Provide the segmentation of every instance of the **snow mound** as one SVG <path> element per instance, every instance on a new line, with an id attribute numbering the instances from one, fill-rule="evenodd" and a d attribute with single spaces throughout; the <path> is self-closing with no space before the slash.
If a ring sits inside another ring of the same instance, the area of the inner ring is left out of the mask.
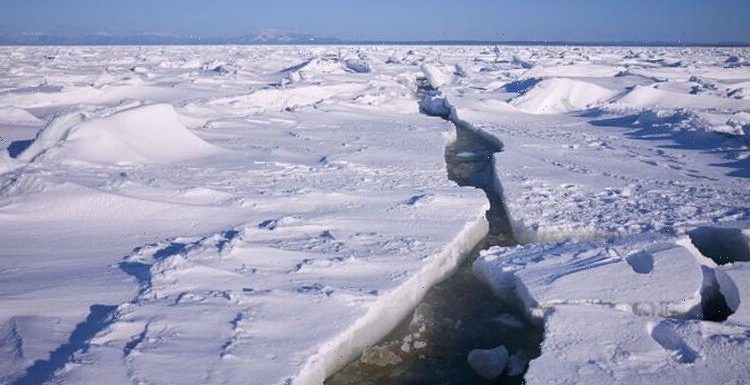
<path id="1" fill-rule="evenodd" d="M 709 95 L 693 95 L 685 93 L 680 93 L 658 88 L 655 86 L 636 86 L 614 102 L 618 105 L 634 108 L 670 108 L 674 109 L 685 108 L 700 110 L 712 109 L 719 110 L 745 110 L 750 108 L 750 104 L 745 100 Z"/>
<path id="2" fill-rule="evenodd" d="M 600 103 L 614 96 L 615 92 L 597 85 L 583 81 L 564 78 L 550 78 L 540 82 L 524 94 L 515 98 L 511 103 L 522 111 L 534 114 L 554 114 L 570 112 L 584 109 L 592 105 Z"/>
<path id="3" fill-rule="evenodd" d="M 13 170 L 17 168 L 18 166 L 17 162 L 13 159 L 8 156 L 7 157 L 7 153 L 4 153 L 0 154 L 0 174 L 3 174 Z"/>
<path id="4" fill-rule="evenodd" d="M 100 118 L 86 119 L 80 114 L 66 115 L 56 119 L 40 132 L 32 145 L 19 156 L 19 160 L 32 161 L 41 156 L 59 159 L 73 159 L 92 163 L 115 164 L 158 164 L 176 162 L 215 154 L 220 150 L 196 136 L 180 122 L 178 114 L 170 104 L 155 104 L 122 111 L 110 116 Z"/>
<path id="5" fill-rule="evenodd" d="M 42 121 L 24 109 L 10 106 L 8 107 L 0 107 L 0 121 L 5 122 L 21 124 L 32 124 L 39 123 Z"/>

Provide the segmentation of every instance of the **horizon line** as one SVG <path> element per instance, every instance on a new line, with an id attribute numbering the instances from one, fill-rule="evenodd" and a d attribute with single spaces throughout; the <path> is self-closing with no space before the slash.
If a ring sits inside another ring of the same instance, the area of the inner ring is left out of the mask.
<path id="1" fill-rule="evenodd" d="M 160 41 L 131 39 L 131 37 L 109 37 L 108 41 L 99 42 L 76 38 L 64 38 L 59 41 L 17 41 L 7 40 L 0 35 L 0 46 L 148 46 L 284 46 L 307 45 L 389 45 L 400 46 L 417 45 L 462 46 L 502 45 L 511 46 L 581 46 L 594 47 L 598 46 L 607 47 L 699 47 L 746 48 L 750 47 L 750 41 L 711 41 L 707 42 L 691 41 L 647 40 L 622 40 L 600 41 L 572 40 L 510 40 L 454 39 L 396 40 L 362 39 L 342 40 L 331 38 L 324 38 L 305 40 L 279 41 L 252 41 L 248 42 L 234 41 L 229 38 L 187 38 L 167 39 Z"/>
<path id="2" fill-rule="evenodd" d="M 547 46 L 594 46 L 671 47 L 750 47 L 750 40 L 705 40 L 707 41 L 660 39 L 610 39 L 594 40 L 572 39 L 482 39 L 478 38 L 460 39 L 443 38 L 425 39 L 389 39 L 343 38 L 318 35 L 296 31 L 285 31 L 270 29 L 276 33 L 266 36 L 263 30 L 235 35 L 213 36 L 174 34 L 159 32 L 145 32 L 113 34 L 106 31 L 68 35 L 45 32 L 12 32 L 0 33 L 0 46 L 117 46 L 200 45 L 464 45 L 475 46 L 480 45 Z"/>

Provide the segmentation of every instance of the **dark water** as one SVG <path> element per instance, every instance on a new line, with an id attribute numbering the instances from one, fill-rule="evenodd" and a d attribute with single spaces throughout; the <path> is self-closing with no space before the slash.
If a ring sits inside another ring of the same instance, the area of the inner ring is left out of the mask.
<path id="1" fill-rule="evenodd" d="M 491 203 L 486 215 L 491 227 L 488 236 L 472 252 L 454 275 L 432 288 L 410 317 L 405 320 L 378 345 L 365 351 L 358 361 L 352 362 L 326 381 L 326 385 L 352 385 L 383 384 L 391 385 L 426 384 L 523 384 L 522 372 L 510 377 L 506 373 L 492 380 L 485 379 L 476 374 L 467 361 L 467 355 L 474 349 L 490 349 L 502 345 L 513 355 L 525 362 L 539 356 L 543 333 L 542 327 L 525 319 L 523 310 L 515 298 L 499 299 L 489 289 L 472 275 L 472 264 L 481 250 L 495 245 L 508 246 L 516 244 L 502 194 L 502 189 L 496 174 L 493 154 L 502 150 L 502 142 L 457 120 L 455 142 L 446 147 L 445 156 L 449 179 L 461 186 L 469 186 L 482 189 Z"/>
<path id="2" fill-rule="evenodd" d="M 502 188 L 497 173 L 493 154 L 502 151 L 503 145 L 499 140 L 485 133 L 465 125 L 460 121 L 454 123 L 456 128 L 456 140 L 445 148 L 445 158 L 449 179 L 461 186 L 475 187 L 484 191 L 490 204 L 490 209 L 485 213 L 490 226 L 489 233 L 491 238 L 486 246 L 500 245 L 504 246 L 516 244 L 513 234 L 510 217 L 503 197 Z"/>
<path id="3" fill-rule="evenodd" d="M 522 377 L 504 375 L 491 381 L 476 375 L 468 363 L 467 356 L 472 349 L 489 349 L 503 344 L 510 353 L 529 359 L 539 357 L 543 330 L 526 320 L 519 304 L 505 301 L 494 296 L 486 286 L 474 278 L 471 269 L 471 264 L 485 244 L 477 247 L 456 274 L 431 289 L 412 315 L 394 330 L 377 346 L 364 353 L 360 359 L 348 365 L 326 381 L 326 385 L 383 384 L 394 385 L 423 384 L 522 384 Z"/>

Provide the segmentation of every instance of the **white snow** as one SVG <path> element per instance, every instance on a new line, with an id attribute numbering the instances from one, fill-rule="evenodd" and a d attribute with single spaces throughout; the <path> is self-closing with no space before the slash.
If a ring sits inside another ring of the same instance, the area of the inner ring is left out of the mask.
<path id="1" fill-rule="evenodd" d="M 588 107 L 606 100 L 614 96 L 615 92 L 588 82 L 563 78 L 552 78 L 543 80 L 527 92 L 512 101 L 513 105 L 523 111 L 536 114 L 556 114 L 586 109 Z"/>
<path id="2" fill-rule="evenodd" d="M 559 65 L 543 65 L 537 66 L 525 72 L 522 76 L 524 78 L 550 78 L 554 79 L 567 78 L 612 78 L 625 68 L 609 63 L 607 65 L 584 63 L 575 63 L 577 64 Z"/>
<path id="3" fill-rule="evenodd" d="M 532 362 L 526 377 L 527 383 L 534 384 L 554 383 L 559 384 L 599 383 L 616 384 L 700 384 L 713 382 L 739 384 L 744 382 L 750 374 L 745 363 L 750 354 L 744 346 L 746 340 L 745 329 L 731 326 L 717 326 L 695 321 L 676 320 L 635 317 L 627 313 L 612 309 L 584 306 L 580 307 L 560 307 L 551 312 L 546 321 L 545 341 L 542 356 Z"/>
<path id="4" fill-rule="evenodd" d="M 673 92 L 660 89 L 655 86 L 637 86 L 615 102 L 629 107 L 652 108 L 660 108 L 711 109 L 722 109 L 736 111 L 744 111 L 750 108 L 750 101 L 740 100 L 730 98 L 708 95 L 695 95 Z"/>
<path id="5" fill-rule="evenodd" d="M 491 285 L 497 296 L 519 299 L 530 317 L 545 325 L 545 338 L 541 357 L 531 361 L 526 383 L 634 383 L 645 372 L 644 383 L 741 383 L 750 376 L 747 370 L 735 367 L 746 357 L 747 331 L 737 299 L 749 294 L 740 277 L 738 285 L 724 271 L 733 271 L 727 266 L 718 267 L 683 235 L 708 223 L 747 228 L 747 144 L 736 124 L 727 123 L 750 107 L 726 95 L 696 94 L 676 84 L 693 70 L 684 66 L 689 60 L 668 59 L 653 68 L 649 62 L 636 61 L 628 71 L 615 73 L 620 64 L 615 54 L 609 71 L 586 72 L 587 64 L 556 67 L 554 49 L 544 59 L 536 61 L 533 69 L 501 88 L 505 94 L 483 92 L 496 86 L 496 77 L 487 76 L 487 68 L 468 77 L 462 85 L 443 84 L 438 91 L 460 117 L 475 126 L 502 139 L 505 151 L 496 155 L 496 164 L 517 239 L 528 246 L 492 250 L 474 264 L 475 276 Z M 701 60 L 705 68 L 694 71 L 720 85 L 732 76 L 705 69 L 717 60 L 695 49 L 690 60 Z M 704 316 L 712 316 L 723 299 L 734 313 L 725 321 L 702 320 Z M 714 237 L 725 239 L 729 233 L 716 231 Z M 568 60 L 577 53 L 561 52 Z M 506 64 L 499 62 L 493 66 L 501 70 Z M 730 169 L 712 169 L 719 163 Z M 596 48 L 584 54 L 593 57 Z"/>
<path id="6" fill-rule="evenodd" d="M 741 312 L 739 318 L 731 318 L 725 323 L 702 321 L 701 302 L 716 294 L 702 289 L 713 282 L 712 261 L 683 247 L 684 239 L 675 241 L 669 236 L 641 236 L 608 241 L 573 242 L 506 249 L 498 248 L 489 251 L 474 264 L 475 274 L 493 287 L 498 295 L 520 297 L 529 314 L 545 324 L 545 336 L 541 357 L 532 361 L 526 379 L 528 383 L 671 383 L 678 384 L 717 381 L 724 383 L 739 383 L 750 374 L 746 368 L 735 366 L 750 356 L 743 345 L 748 342 L 746 325 Z M 733 268 L 716 273 L 722 293 L 727 293 L 733 277 L 744 276 L 731 273 Z M 745 286 L 740 293 L 733 287 L 735 297 L 750 294 Z M 724 294 L 731 308 L 735 302 L 731 295 Z M 730 272 L 726 277 L 720 272 Z"/>
<path id="7" fill-rule="evenodd" d="M 421 69 L 425 76 L 433 87 L 438 88 L 450 83 L 453 77 L 452 72 L 447 68 L 433 64 L 428 64 L 426 63 L 421 65 Z"/>
<path id="8" fill-rule="evenodd" d="M 86 119 L 79 115 L 73 114 L 56 119 L 43 129 L 30 147 L 18 157 L 22 160 L 36 160 L 40 155 L 44 155 L 45 161 L 58 161 L 62 159 L 75 159 L 93 163 L 116 164 L 135 164 L 168 163 L 216 154 L 220 150 L 204 141 L 184 127 L 173 107 L 166 104 L 156 104 L 124 110 L 102 118 Z"/>
<path id="9" fill-rule="evenodd" d="M 740 262 L 726 266 L 722 266 L 716 276 L 721 292 L 726 300 L 728 306 L 734 313 L 729 317 L 728 321 L 747 327 L 750 325 L 750 305 L 746 297 L 750 290 L 750 263 L 746 262 Z"/>
<path id="10" fill-rule="evenodd" d="M 521 300 L 525 311 L 546 330 L 541 356 L 531 360 L 526 383 L 664 383 L 687 384 L 748 382 L 748 262 L 741 258 L 717 267 L 713 250 L 743 250 L 729 234 L 747 234 L 750 112 L 745 90 L 750 82 L 746 48 L 529 47 L 331 46 L 200 47 L 0 47 L 0 138 L 0 289 L 0 383 L 318 384 L 386 335 L 415 307 L 431 286 L 450 275 L 488 230 L 485 194 L 478 189 L 458 187 L 446 177 L 445 144 L 455 138 L 451 123 L 419 112 L 440 116 L 498 139 L 494 163 L 519 247 L 491 249 L 474 264 L 474 273 L 504 299 Z M 477 350 L 469 360 L 489 377 L 499 372 L 520 374 L 529 358 L 523 351 L 494 355 Z M 725 320 L 702 320 L 722 300 L 732 314 Z M 501 316 L 497 326 L 521 331 L 519 319 Z M 435 92 L 417 95 L 417 82 L 427 81 Z M 699 240 L 699 228 L 730 230 L 707 232 L 707 242 Z M 475 157 L 477 153 L 467 149 L 460 156 Z"/>
<path id="11" fill-rule="evenodd" d="M 7 123 L 26 124 L 36 124 L 42 121 L 30 113 L 26 110 L 19 108 L 9 106 L 0 108 L 0 118 L 3 122 Z"/>
<path id="12" fill-rule="evenodd" d="M 504 287 L 521 282 L 525 295 L 525 305 L 530 309 L 563 304 L 588 304 L 615 307 L 640 313 L 670 315 L 690 313 L 693 308 L 700 305 L 700 290 L 704 284 L 701 266 L 689 251 L 677 245 L 668 242 L 649 244 L 628 243 L 625 247 L 617 248 L 592 241 L 590 251 L 579 246 L 535 249 L 529 248 L 519 253 L 482 259 L 475 266 L 477 275 L 493 286 Z M 501 267 L 497 268 L 486 263 L 500 263 Z M 681 279 L 675 283 L 673 276 Z M 534 262 L 527 267 L 529 260 Z"/>

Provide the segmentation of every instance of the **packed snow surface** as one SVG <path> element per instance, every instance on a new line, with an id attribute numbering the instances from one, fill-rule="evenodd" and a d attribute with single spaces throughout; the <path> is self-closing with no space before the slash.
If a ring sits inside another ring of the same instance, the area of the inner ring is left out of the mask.
<path id="1" fill-rule="evenodd" d="M 513 100 L 512 104 L 523 111 L 538 114 L 555 114 L 585 109 L 587 107 L 606 100 L 614 96 L 614 92 L 597 85 L 583 81 L 564 78 L 552 78 L 541 81 L 524 94 Z"/>
<path id="2" fill-rule="evenodd" d="M 65 116 L 55 119 L 41 131 L 29 148 L 17 158 L 24 160 L 33 160 L 42 154 L 58 159 L 63 158 L 84 160 L 93 163 L 116 164 L 123 163 L 138 164 L 179 162 L 192 158 L 210 155 L 220 150 L 205 142 L 182 125 L 177 114 L 172 106 L 167 104 L 156 104 L 143 107 L 137 107 L 116 113 L 111 116 L 86 120 L 76 116 Z"/>
<path id="3" fill-rule="evenodd" d="M 542 355 L 529 363 L 528 384 L 567 383 L 748 383 L 748 243 L 750 192 L 750 50 L 737 48 L 293 46 L 220 47 L 0 47 L 0 261 L 0 383 L 299 384 L 318 384 L 386 335 L 417 305 L 430 287 L 451 274 L 489 229 L 482 216 L 489 202 L 481 190 L 459 187 L 448 179 L 444 154 L 455 135 L 451 123 L 421 113 L 441 116 L 501 141 L 503 151 L 494 155 L 496 190 L 503 193 L 518 247 L 491 249 L 473 265 L 475 274 L 499 296 L 519 300 L 529 317 L 545 327 Z M 521 373 L 525 363 L 492 347 L 474 352 L 470 363 L 489 378 L 502 371 Z M 430 95 L 417 95 L 418 81 L 432 87 Z M 467 149 L 457 156 L 477 156 Z"/>

